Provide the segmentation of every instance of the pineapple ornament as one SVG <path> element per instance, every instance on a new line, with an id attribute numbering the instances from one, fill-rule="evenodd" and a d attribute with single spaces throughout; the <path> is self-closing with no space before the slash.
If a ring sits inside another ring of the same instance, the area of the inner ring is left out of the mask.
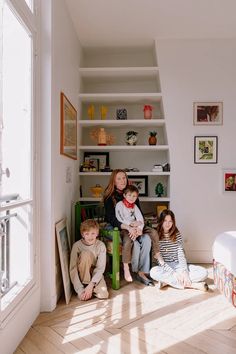
<path id="1" fill-rule="evenodd" d="M 155 131 L 150 131 L 149 134 L 149 141 L 148 139 L 149 145 L 156 145 L 157 143 L 157 137 L 156 139 L 157 132 Z"/>

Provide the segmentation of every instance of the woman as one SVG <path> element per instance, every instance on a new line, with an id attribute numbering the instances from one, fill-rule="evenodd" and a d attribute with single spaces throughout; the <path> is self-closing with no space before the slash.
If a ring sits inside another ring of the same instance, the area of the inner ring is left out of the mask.
<path id="1" fill-rule="evenodd" d="M 151 269 L 150 275 L 154 280 L 159 281 L 160 287 L 164 284 L 167 284 L 179 289 L 192 288 L 207 291 L 209 286 L 204 281 L 207 277 L 208 274 L 206 269 L 202 267 L 193 265 L 188 265 L 186 260 L 182 242 L 182 237 L 176 225 L 175 216 L 171 210 L 166 209 L 161 213 L 157 229 L 159 238 L 159 244 L 162 261 L 159 261 L 159 266 L 156 266 Z"/>
<path id="2" fill-rule="evenodd" d="M 132 227 L 129 225 L 121 223 L 116 217 L 115 212 L 115 205 L 124 199 L 123 192 L 128 184 L 128 178 L 125 172 L 121 169 L 117 169 L 112 172 L 109 183 L 104 193 L 105 221 L 112 225 L 112 227 L 118 227 L 121 232 L 122 244 L 122 259 L 124 271 L 124 276 L 126 281 L 130 282 L 133 280 L 130 272 L 129 265 L 132 261 L 133 270 L 136 274 L 136 279 L 146 285 L 153 285 L 152 281 L 145 275 L 149 273 L 150 267 L 150 261 L 151 239 L 154 239 L 155 246 L 157 247 L 158 243 L 156 231 L 150 228 L 144 228 L 143 233 L 137 241 L 136 238 L 140 235 L 137 231 L 137 227 Z M 140 209 L 139 199 L 137 199 L 135 203 Z M 133 255 L 132 253 L 132 249 L 133 247 Z M 134 249 L 133 244 L 135 245 Z"/>

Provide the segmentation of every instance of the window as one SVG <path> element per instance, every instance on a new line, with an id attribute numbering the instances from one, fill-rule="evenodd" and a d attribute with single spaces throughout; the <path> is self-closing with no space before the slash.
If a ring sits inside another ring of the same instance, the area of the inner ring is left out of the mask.
<path id="1" fill-rule="evenodd" d="M 19 301 L 35 280 L 35 263 L 36 225 L 37 205 L 35 201 L 36 184 L 35 179 L 37 166 L 33 157 L 36 148 L 34 130 L 36 119 L 34 104 L 36 96 L 35 87 L 36 67 L 34 54 L 36 45 L 35 35 L 36 31 L 36 18 L 35 22 L 35 28 L 32 28 L 32 18 L 27 24 L 27 17 L 28 7 L 23 21 L 19 14 L 25 11 L 24 6 L 20 5 L 14 5 L 9 1 L 3 1 L 2 8 L 2 34 L 3 42 L 0 62 L 2 67 L 2 105 L 0 109 L 0 260 L 0 289 L 1 311 L 7 311 L 11 304 Z M 33 2 L 27 1 L 28 4 Z"/>

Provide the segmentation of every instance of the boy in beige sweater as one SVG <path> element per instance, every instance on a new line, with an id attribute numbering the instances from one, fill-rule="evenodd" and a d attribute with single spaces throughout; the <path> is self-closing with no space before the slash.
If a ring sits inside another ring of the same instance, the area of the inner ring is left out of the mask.
<path id="1" fill-rule="evenodd" d="M 79 299 L 83 301 L 89 300 L 93 295 L 100 299 L 107 299 L 109 294 L 108 293 L 106 283 L 103 274 L 105 270 L 106 262 L 106 248 L 104 243 L 97 239 L 99 232 L 99 225 L 95 220 L 89 219 L 82 222 L 80 229 L 82 237 L 82 239 L 74 243 L 71 253 L 70 264 L 70 275 L 72 283 Z"/>

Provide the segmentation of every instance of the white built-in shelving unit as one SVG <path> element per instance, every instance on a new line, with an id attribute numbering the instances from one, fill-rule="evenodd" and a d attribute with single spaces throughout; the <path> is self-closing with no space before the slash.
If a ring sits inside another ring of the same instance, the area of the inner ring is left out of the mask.
<path id="1" fill-rule="evenodd" d="M 153 165 L 169 163 L 169 152 L 159 76 L 159 70 L 157 63 L 155 46 L 134 48 L 85 48 L 79 69 L 80 77 L 79 109 L 78 122 L 78 153 L 80 164 L 84 161 L 84 153 L 95 152 L 109 152 L 109 164 L 111 169 L 122 168 L 137 168 L 140 172 L 129 172 L 127 176 L 146 176 L 148 180 L 148 196 L 140 196 L 144 209 L 155 209 L 155 205 L 159 203 L 170 203 L 170 188 L 169 184 L 170 172 L 152 172 Z M 104 189 L 108 183 L 110 172 L 78 172 L 81 194 L 80 201 L 98 201 L 100 198 L 93 198 L 90 188 L 99 183 Z M 115 137 L 114 144 L 105 146 L 99 146 L 90 138 L 90 132 L 96 128 L 104 128 L 107 133 Z M 126 145 L 125 140 L 126 132 L 130 130 L 138 131 L 138 140 L 137 145 L 133 146 Z M 143 108 L 147 104 L 153 106 L 153 119 L 144 119 Z M 127 120 L 116 120 L 116 110 L 120 108 L 125 108 L 127 112 Z M 157 145 L 152 146 L 148 144 L 149 131 L 157 131 Z M 155 196 L 155 186 L 159 181 L 164 185 L 164 195 L 160 197 Z M 94 105 L 95 111 L 94 120 L 90 120 L 88 114 L 89 105 Z M 108 111 L 106 120 L 102 120 L 100 112 L 101 106 L 106 106 Z"/>

